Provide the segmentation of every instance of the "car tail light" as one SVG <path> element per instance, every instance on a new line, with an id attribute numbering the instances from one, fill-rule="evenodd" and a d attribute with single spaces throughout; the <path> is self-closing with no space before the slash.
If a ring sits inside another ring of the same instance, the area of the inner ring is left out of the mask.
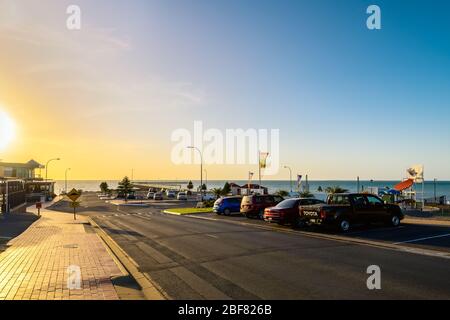
<path id="1" fill-rule="evenodd" d="M 325 219 L 326 218 L 326 214 L 325 210 L 322 209 L 320 212 L 320 217 L 321 219 Z"/>

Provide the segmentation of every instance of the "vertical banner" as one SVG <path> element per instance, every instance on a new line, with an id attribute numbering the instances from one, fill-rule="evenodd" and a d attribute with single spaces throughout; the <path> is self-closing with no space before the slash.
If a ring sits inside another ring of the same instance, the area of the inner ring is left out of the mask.
<path id="1" fill-rule="evenodd" d="M 254 174 L 253 172 L 249 172 L 248 183 L 248 188 L 247 195 L 250 195 L 251 193 L 251 182 Z"/>
<path id="2" fill-rule="evenodd" d="M 300 188 L 302 180 L 302 175 L 297 175 L 297 188 L 300 193 Z"/>
<path id="3" fill-rule="evenodd" d="M 265 152 L 260 152 L 259 163 L 260 170 L 261 169 L 265 169 L 267 166 L 267 159 L 269 155 L 269 153 Z"/>

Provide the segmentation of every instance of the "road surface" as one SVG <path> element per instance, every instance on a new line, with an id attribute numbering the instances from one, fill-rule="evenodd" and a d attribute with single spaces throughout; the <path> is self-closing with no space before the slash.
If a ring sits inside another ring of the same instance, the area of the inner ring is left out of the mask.
<path id="1" fill-rule="evenodd" d="M 130 255 L 139 266 L 140 271 L 149 275 L 169 299 L 450 299 L 450 259 L 438 255 L 449 251 L 450 227 L 404 226 L 398 229 L 381 227 L 355 231 L 345 237 L 372 240 L 389 243 L 401 243 L 414 249 L 426 249 L 437 254 L 433 255 L 405 252 L 377 246 L 356 244 L 350 241 L 335 240 L 321 236 L 321 231 L 311 236 L 299 231 L 269 226 L 262 221 L 250 220 L 238 216 L 226 217 L 216 217 L 211 214 L 195 216 L 175 216 L 162 213 L 163 209 L 181 205 L 177 202 L 159 202 L 146 208 L 115 206 L 101 201 L 94 195 L 87 195 L 82 198 L 82 214 L 90 215 L 98 225 Z M 366 268 L 375 264 L 381 268 L 381 290 L 369 290 L 366 283 L 369 276 Z M 62 206 L 56 210 L 66 210 Z"/>

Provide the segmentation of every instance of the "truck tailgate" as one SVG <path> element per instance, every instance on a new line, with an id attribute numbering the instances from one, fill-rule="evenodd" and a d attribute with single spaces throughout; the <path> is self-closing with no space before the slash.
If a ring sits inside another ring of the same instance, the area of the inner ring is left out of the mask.
<path id="1" fill-rule="evenodd" d="M 320 218 L 320 213 L 322 209 L 323 205 L 319 205 L 300 206 L 299 209 L 299 213 L 302 218 L 307 219 L 316 219 Z"/>

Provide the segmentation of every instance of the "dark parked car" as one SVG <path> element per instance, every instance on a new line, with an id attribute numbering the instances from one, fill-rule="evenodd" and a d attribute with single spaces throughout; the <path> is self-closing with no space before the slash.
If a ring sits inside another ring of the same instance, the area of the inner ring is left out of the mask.
<path id="1" fill-rule="evenodd" d="M 241 207 L 240 211 L 248 218 L 256 218 L 263 219 L 264 213 L 265 208 L 276 206 L 279 203 L 285 199 L 281 196 L 273 195 L 251 195 L 249 196 L 244 196 L 241 203 Z"/>
<path id="2" fill-rule="evenodd" d="M 242 199 L 243 198 L 238 196 L 235 196 L 231 197 L 223 197 L 215 201 L 213 211 L 219 215 L 223 214 L 225 215 L 229 215 L 234 212 L 240 212 L 240 207 Z"/>
<path id="3" fill-rule="evenodd" d="M 264 215 L 264 220 L 268 222 L 276 222 L 280 224 L 293 224 L 299 215 L 299 206 L 312 205 L 320 204 L 324 204 L 322 200 L 307 198 L 293 198 L 291 199 L 287 199 L 279 203 L 274 207 L 266 208 Z"/>
<path id="4" fill-rule="evenodd" d="M 156 200 L 163 200 L 163 194 L 161 192 L 157 192 L 156 194 L 155 192 L 153 199 Z"/>
<path id="5" fill-rule="evenodd" d="M 386 204 L 377 196 L 369 194 L 353 194 L 334 194 L 329 196 L 327 200 L 327 204 L 323 204 L 306 206 L 300 206 L 298 224 L 310 223 L 335 226 L 344 232 L 348 231 L 353 224 L 366 224 L 378 222 L 386 223 L 395 227 L 399 226 L 401 221 L 404 217 L 399 206 L 394 204 Z"/>

